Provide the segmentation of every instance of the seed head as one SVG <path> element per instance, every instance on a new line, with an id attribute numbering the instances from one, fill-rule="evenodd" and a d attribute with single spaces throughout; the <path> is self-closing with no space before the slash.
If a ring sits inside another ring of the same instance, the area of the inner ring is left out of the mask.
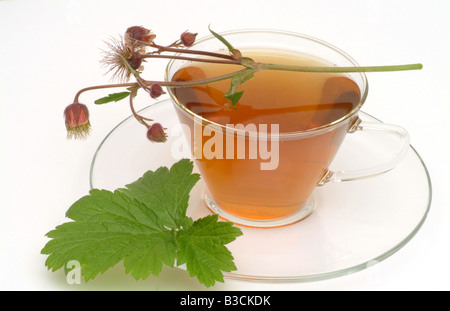
<path id="1" fill-rule="evenodd" d="M 151 32 L 152 31 L 141 26 L 132 26 L 127 29 L 125 33 L 125 42 L 129 49 L 134 50 L 137 46 L 141 45 L 138 43 L 142 42 L 149 43 L 153 43 L 153 42 L 156 37 L 156 35 Z"/>
<path id="2" fill-rule="evenodd" d="M 143 68 L 142 64 L 145 60 L 143 53 L 141 55 L 142 49 L 133 50 L 128 48 L 124 40 L 111 39 L 110 42 L 105 42 L 108 46 L 108 50 L 104 51 L 104 56 L 101 62 L 102 62 L 103 66 L 110 68 L 106 73 L 113 72 L 112 79 L 116 79 L 120 82 L 124 82 L 128 81 L 133 73 L 133 70 L 137 71 L 138 70 L 142 72 Z"/>
<path id="3" fill-rule="evenodd" d="M 160 123 L 154 123 L 148 128 L 147 133 L 147 137 L 150 141 L 155 142 L 164 142 L 167 140 L 167 136 L 164 130 L 164 129 Z"/>
<path id="4" fill-rule="evenodd" d="M 134 51 L 133 53 L 132 51 L 130 58 L 126 60 L 130 66 L 131 67 L 135 70 L 142 70 L 143 68 L 142 64 L 143 60 L 144 59 L 142 54 L 140 52 L 136 51 Z"/>
<path id="5" fill-rule="evenodd" d="M 126 45 L 123 40 L 119 40 L 112 38 L 110 42 L 106 42 L 108 50 L 104 51 L 104 56 L 101 62 L 104 67 L 108 67 L 109 69 L 106 73 L 113 72 L 112 79 L 115 79 L 121 82 L 125 82 L 129 80 L 132 73 L 128 67 L 126 63 L 127 62 L 129 63 L 132 58 L 134 53 Z"/>
<path id="6" fill-rule="evenodd" d="M 87 107 L 83 104 L 75 102 L 65 108 L 64 113 L 65 123 L 67 131 L 67 138 L 69 139 L 73 138 L 78 139 L 84 139 L 89 135 L 91 126 L 89 120 L 89 112 Z"/>

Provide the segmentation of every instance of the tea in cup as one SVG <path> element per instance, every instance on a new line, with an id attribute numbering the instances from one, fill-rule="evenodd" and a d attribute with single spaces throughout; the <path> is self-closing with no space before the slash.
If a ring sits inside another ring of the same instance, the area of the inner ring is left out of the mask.
<path id="1" fill-rule="evenodd" d="M 257 73 L 238 88 L 244 93 L 234 108 L 225 96 L 230 88 L 230 80 L 223 80 L 193 87 L 169 88 L 169 92 L 184 130 L 196 164 L 206 185 L 204 200 L 209 208 L 223 218 L 242 225 L 257 227 L 277 227 L 297 222 L 309 215 L 316 205 L 311 196 L 315 188 L 329 181 L 353 180 L 379 174 L 390 170 L 401 160 L 409 145 L 408 133 L 399 126 L 361 122 L 358 113 L 367 98 L 367 78 L 363 72 L 342 73 L 306 72 L 275 70 L 265 70 Z M 294 33 L 266 30 L 245 30 L 225 33 L 224 37 L 235 45 L 244 56 L 259 62 L 291 65 L 314 66 L 359 66 L 352 58 L 342 51 L 320 40 Z M 373 168 L 342 172 L 331 172 L 329 168 L 347 134 L 356 131 L 375 131 L 385 135 L 394 135 L 399 137 L 400 152 L 389 161 Z M 167 67 L 166 81 L 193 81 L 223 75 L 240 69 L 238 65 L 172 60 Z M 223 44 L 212 36 L 196 42 L 195 48 L 226 53 Z"/>

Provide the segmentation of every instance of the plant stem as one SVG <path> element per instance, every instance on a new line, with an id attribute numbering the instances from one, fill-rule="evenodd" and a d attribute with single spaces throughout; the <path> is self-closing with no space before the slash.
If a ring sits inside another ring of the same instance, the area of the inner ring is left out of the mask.
<path id="1" fill-rule="evenodd" d="M 210 58 L 212 59 L 206 58 L 198 58 L 181 56 L 171 55 L 151 54 L 147 54 L 142 58 L 164 58 L 175 59 L 193 61 L 205 62 L 212 63 L 233 64 L 240 65 L 242 61 L 238 60 L 234 60 L 228 59 L 224 60 L 216 59 Z"/>
<path id="2" fill-rule="evenodd" d="M 137 90 L 137 87 L 132 89 L 129 96 L 130 100 L 129 102 L 130 104 L 130 108 L 134 117 L 136 118 L 138 122 L 139 122 L 148 128 L 150 127 L 145 121 L 145 120 L 152 121 L 154 120 L 146 118 L 145 118 L 141 116 L 138 114 L 137 113 L 134 108 L 133 99 L 136 94 Z"/>
<path id="3" fill-rule="evenodd" d="M 242 69 L 237 71 L 211 78 L 197 80 L 191 81 L 171 81 L 173 82 L 165 81 L 150 81 L 141 79 L 141 83 L 145 85 L 158 84 L 162 86 L 169 87 L 188 87 L 202 85 L 215 82 L 232 78 L 236 74 L 247 69 Z M 140 87 L 139 83 L 134 82 L 132 83 L 123 83 L 103 85 L 92 86 L 84 88 L 78 91 L 75 97 L 74 102 L 79 102 L 79 98 L 81 94 L 87 91 L 99 89 L 111 88 L 126 87 Z"/>
<path id="4" fill-rule="evenodd" d="M 291 71 L 314 72 L 342 73 L 349 72 L 379 72 L 394 71 L 413 70 L 422 69 L 422 64 L 395 65 L 391 66 L 379 66 L 345 67 L 324 67 L 306 66 L 284 65 L 280 64 L 260 63 L 256 63 L 257 67 L 262 70 L 280 70 Z"/>
<path id="5" fill-rule="evenodd" d="M 214 57 L 223 58 L 231 60 L 233 60 L 233 58 L 231 55 L 218 53 L 199 50 L 187 49 L 175 48 L 158 45 L 154 43 L 150 44 L 146 44 L 143 42 L 141 42 L 142 44 L 156 48 L 160 51 L 165 51 L 169 52 L 182 53 L 193 54 L 209 56 Z"/>
<path id="6" fill-rule="evenodd" d="M 87 91 L 101 89 L 110 88 L 123 87 L 127 87 L 138 86 L 138 84 L 136 83 L 117 83 L 119 84 L 114 84 L 102 85 L 92 86 L 81 89 L 77 92 L 74 99 L 74 103 L 79 102 L 79 98 L 81 94 Z"/>
<path id="7" fill-rule="evenodd" d="M 172 87 L 185 87 L 196 86 L 215 82 L 232 78 L 234 76 L 239 73 L 247 70 L 247 68 L 246 68 L 226 74 L 210 78 L 190 81 L 184 81 L 162 82 L 158 82 L 161 86 Z"/>
<path id="8" fill-rule="evenodd" d="M 357 72 L 375 72 L 394 71 L 413 70 L 422 69 L 422 64 L 411 64 L 405 65 L 383 66 L 343 67 L 323 67 L 286 65 L 266 63 L 254 63 L 254 67 L 255 71 L 264 70 L 279 70 L 290 71 L 313 72 L 334 73 Z M 191 81 L 150 81 L 144 80 L 140 81 L 146 85 L 157 84 L 167 87 L 189 87 L 202 85 L 219 81 L 229 79 L 243 71 L 247 70 L 248 68 L 243 69 L 226 74 L 210 78 Z M 122 83 L 105 85 L 91 86 L 79 90 L 75 96 L 74 102 L 78 102 L 79 96 L 84 92 L 99 89 L 123 87 L 136 87 L 140 86 L 139 83 L 133 82 L 135 83 Z M 227 63 L 231 63 L 229 60 Z"/>

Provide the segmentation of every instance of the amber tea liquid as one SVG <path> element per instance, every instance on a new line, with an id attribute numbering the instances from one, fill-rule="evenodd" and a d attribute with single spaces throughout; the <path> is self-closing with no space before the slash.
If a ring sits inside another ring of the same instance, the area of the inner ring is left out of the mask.
<path id="1" fill-rule="evenodd" d="M 344 121 L 340 126 L 332 126 L 317 133 L 304 134 L 312 129 L 328 125 L 346 116 L 360 103 L 360 91 L 356 83 L 343 74 L 292 72 L 271 70 L 258 72 L 253 79 L 246 82 L 238 89 L 245 92 L 234 110 L 224 96 L 230 88 L 230 80 L 221 81 L 202 86 L 172 89 L 179 103 L 198 115 L 215 123 L 225 125 L 229 124 L 256 125 L 267 124 L 269 129 L 271 124 L 277 124 L 281 136 L 277 144 L 278 152 L 277 165 L 275 169 L 261 170 L 261 163 L 267 160 L 249 157 L 250 137 L 234 137 L 235 142 L 244 139 L 246 144 L 248 158 L 239 158 L 235 150 L 235 157 L 225 157 L 226 149 L 222 158 L 196 158 L 196 163 L 208 188 L 209 194 L 220 208 L 236 216 L 254 220 L 271 220 L 286 217 L 301 209 L 325 173 L 348 129 L 351 120 Z M 204 63 L 192 63 L 178 70 L 171 79 L 175 81 L 191 81 L 220 75 L 241 69 L 241 66 Z M 275 50 L 246 51 L 244 55 L 252 57 L 256 61 L 284 64 L 291 64 L 315 66 L 331 66 L 310 56 L 294 54 Z M 179 116 L 182 123 L 187 124 L 194 133 L 194 120 L 180 110 Z M 211 137 L 204 136 L 200 142 L 196 141 L 197 148 L 204 148 Z M 304 132 L 301 134 L 285 135 L 285 133 Z M 194 134 L 189 143 L 194 144 Z M 227 149 L 224 138 L 223 148 Z"/>

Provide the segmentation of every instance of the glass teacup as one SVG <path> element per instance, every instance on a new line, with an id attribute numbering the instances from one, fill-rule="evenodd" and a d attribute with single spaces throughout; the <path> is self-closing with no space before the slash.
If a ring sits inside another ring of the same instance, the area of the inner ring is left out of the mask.
<path id="1" fill-rule="evenodd" d="M 238 224 L 255 227 L 274 227 L 287 225 L 301 220 L 310 214 L 316 205 L 312 196 L 314 189 L 331 181 L 339 182 L 360 179 L 384 173 L 395 167 L 405 154 L 409 145 L 409 135 L 403 128 L 393 125 L 362 122 L 357 114 L 367 98 L 368 87 L 366 74 L 357 72 L 345 74 L 345 78 L 355 87 L 347 100 L 353 104 L 347 112 L 339 114 L 328 120 L 315 111 L 309 121 L 309 127 L 293 130 L 282 121 L 266 118 L 266 123 L 261 122 L 240 124 L 228 123 L 216 116 L 208 117 L 206 113 L 195 113 L 172 88 L 168 90 L 174 104 L 180 121 L 184 126 L 185 136 L 190 146 L 194 160 L 206 185 L 204 201 L 208 208 L 221 217 Z M 303 56 L 308 55 L 332 66 L 359 66 L 352 58 L 334 46 L 314 38 L 294 33 L 269 30 L 241 30 L 221 34 L 241 51 L 254 51 L 275 50 Z M 374 132 L 397 138 L 398 151 L 390 159 L 379 165 L 365 169 L 345 171 L 331 171 L 329 168 L 347 133 L 352 133 L 357 131 Z M 192 48 L 211 51 L 227 52 L 222 42 L 211 36 L 198 41 Z M 180 69 L 188 65 L 187 61 L 173 60 L 167 65 L 166 80 L 171 81 Z M 240 113 L 238 105 L 234 113 Z M 294 100 L 289 109 L 296 105 Z"/>

